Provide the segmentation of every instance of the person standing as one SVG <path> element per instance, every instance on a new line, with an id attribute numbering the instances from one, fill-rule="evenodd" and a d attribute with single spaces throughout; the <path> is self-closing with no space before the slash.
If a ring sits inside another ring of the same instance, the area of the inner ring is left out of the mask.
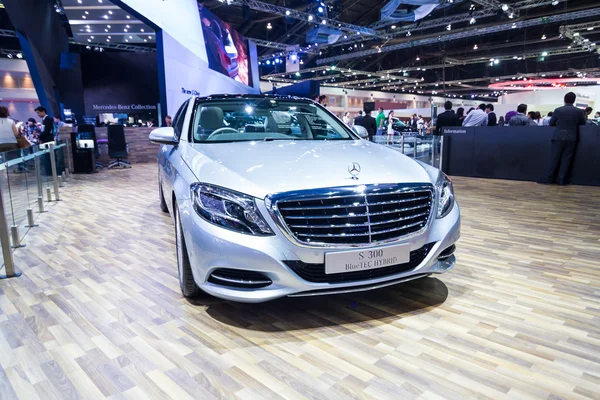
<path id="1" fill-rule="evenodd" d="M 165 127 L 171 127 L 172 125 L 172 117 L 169 115 L 168 114 L 165 118 Z"/>
<path id="2" fill-rule="evenodd" d="M 392 110 L 388 112 L 387 123 L 387 144 L 389 145 L 393 145 L 394 130 L 393 127 L 394 111 Z"/>
<path id="3" fill-rule="evenodd" d="M 594 123 L 592 119 L 590 119 L 590 117 L 593 111 L 593 108 L 591 107 L 586 107 L 585 111 L 586 119 L 586 124 L 589 125 L 594 125 Z"/>
<path id="4" fill-rule="evenodd" d="M 382 107 L 378 107 L 378 114 L 376 118 L 376 125 L 377 129 L 376 134 L 377 136 L 381 136 L 383 133 L 383 124 L 386 118 Z"/>
<path id="5" fill-rule="evenodd" d="M 457 116 L 452 109 L 453 105 L 451 101 L 446 101 L 444 105 L 445 111 L 439 115 L 438 114 L 434 135 L 438 136 L 442 136 L 443 132 L 443 128 L 445 127 L 462 126 Z"/>
<path id="6" fill-rule="evenodd" d="M 576 96 L 574 92 L 570 92 L 565 95 L 564 100 L 565 105 L 556 109 L 553 113 L 549 124 L 555 128 L 551 141 L 551 156 L 550 167 L 547 176 L 539 183 L 550 184 L 554 183 L 556 178 L 559 185 L 564 185 L 568 184 L 568 179 L 571 167 L 573 156 L 577 145 L 579 126 L 586 124 L 586 116 L 584 111 L 574 106 Z"/>
<path id="7" fill-rule="evenodd" d="M 464 120 L 462 126 L 465 127 L 473 127 L 488 126 L 488 116 L 485 111 L 486 109 L 486 104 L 480 104 L 477 109 L 473 109 L 467 116 Z"/>
<path id="8" fill-rule="evenodd" d="M 371 116 L 371 112 L 370 108 L 365 110 L 365 115 L 362 119 L 362 126 L 367 130 L 369 138 L 369 140 L 374 142 L 374 136 L 376 135 L 377 131 L 377 124 L 376 119 Z"/>
<path id="9" fill-rule="evenodd" d="M 361 109 L 358 113 L 358 116 L 354 118 L 354 126 L 364 126 L 362 125 L 363 119 L 363 112 Z"/>
<path id="10" fill-rule="evenodd" d="M 517 108 L 517 114 L 511 117 L 507 124 L 510 126 L 529 126 L 536 125 L 530 117 L 526 115 L 527 111 L 527 104 L 520 104 Z"/>
<path id="11" fill-rule="evenodd" d="M 40 133 L 39 140 L 40 144 L 46 143 L 50 142 L 54 140 L 54 124 L 53 120 L 47 113 L 47 109 L 41 106 L 35 109 L 35 111 L 42 120 L 43 129 L 41 135 Z"/>
<path id="12" fill-rule="evenodd" d="M 505 121 L 504 116 L 500 116 L 498 120 L 497 126 L 501 127 L 505 126 Z"/>
<path id="13" fill-rule="evenodd" d="M 348 126 L 350 126 L 350 113 L 347 111 L 346 111 L 343 116 L 343 122 Z"/>
<path id="14" fill-rule="evenodd" d="M 463 107 L 459 107 L 456 112 L 457 117 L 460 123 L 460 126 L 462 126 L 462 124 L 465 118 L 464 112 L 464 108 Z"/>
<path id="15" fill-rule="evenodd" d="M 487 113 L 488 117 L 488 125 L 486 126 L 497 126 L 497 117 L 494 111 L 494 107 L 493 104 L 488 104 L 487 103 L 485 112 Z"/>
<path id="16" fill-rule="evenodd" d="M 11 119 L 9 119 L 9 112 L 8 108 L 4 106 L 0 106 L 0 152 L 5 152 L 18 149 L 17 138 L 20 135 L 14 121 Z"/>
<path id="17" fill-rule="evenodd" d="M 551 118 L 553 114 L 553 112 L 549 112 L 547 116 L 543 119 L 542 124 L 544 126 L 549 126 Z"/>

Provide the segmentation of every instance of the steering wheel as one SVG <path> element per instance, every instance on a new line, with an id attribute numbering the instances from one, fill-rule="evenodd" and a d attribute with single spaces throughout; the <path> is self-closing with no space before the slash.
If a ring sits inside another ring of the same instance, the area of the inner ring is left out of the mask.
<path id="1" fill-rule="evenodd" d="M 227 132 L 239 133 L 236 129 L 229 127 L 224 127 L 216 130 L 211 133 L 206 140 L 209 140 L 215 136 Z"/>

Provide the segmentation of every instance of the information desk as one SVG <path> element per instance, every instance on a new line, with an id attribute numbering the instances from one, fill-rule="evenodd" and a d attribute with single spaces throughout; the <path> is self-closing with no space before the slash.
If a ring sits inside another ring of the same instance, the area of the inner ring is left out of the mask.
<path id="1" fill-rule="evenodd" d="M 157 128 L 124 128 L 125 138 L 128 146 L 129 156 L 126 158 L 132 163 L 141 163 L 156 162 L 158 153 L 159 145 L 150 142 L 149 137 L 150 132 Z M 99 159 L 105 166 L 108 165 L 109 158 L 106 145 L 99 145 L 100 154 Z M 96 127 L 95 130 L 97 140 L 107 140 L 107 127 Z M 70 141 L 70 137 L 74 128 L 65 128 L 60 129 L 61 140 Z"/>
<path id="2" fill-rule="evenodd" d="M 458 127 L 444 128 L 444 144 L 443 169 L 448 175 L 500 179 L 536 181 L 546 176 L 550 161 L 551 138 L 554 128 L 550 127 Z M 600 126 L 581 126 L 570 179 L 571 184 L 596 186 L 600 186 Z"/>

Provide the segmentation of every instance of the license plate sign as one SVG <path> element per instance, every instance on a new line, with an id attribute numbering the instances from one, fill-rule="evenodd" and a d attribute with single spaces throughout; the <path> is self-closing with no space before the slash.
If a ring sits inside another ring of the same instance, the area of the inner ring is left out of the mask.
<path id="1" fill-rule="evenodd" d="M 381 268 L 406 263 L 410 261 L 410 244 L 400 244 L 400 245 L 348 251 L 326 253 L 325 258 L 325 270 L 326 274 L 332 274 L 353 272 Z"/>

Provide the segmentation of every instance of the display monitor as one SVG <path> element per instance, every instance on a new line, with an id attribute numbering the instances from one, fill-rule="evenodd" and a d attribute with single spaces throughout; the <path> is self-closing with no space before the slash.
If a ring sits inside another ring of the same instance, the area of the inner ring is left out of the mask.
<path id="1" fill-rule="evenodd" d="M 208 59 L 209 68 L 246 85 L 252 86 L 252 79 L 250 71 L 249 52 L 249 47 L 248 40 L 234 29 L 227 23 L 223 21 L 201 4 L 198 4 L 204 38 Z"/>

